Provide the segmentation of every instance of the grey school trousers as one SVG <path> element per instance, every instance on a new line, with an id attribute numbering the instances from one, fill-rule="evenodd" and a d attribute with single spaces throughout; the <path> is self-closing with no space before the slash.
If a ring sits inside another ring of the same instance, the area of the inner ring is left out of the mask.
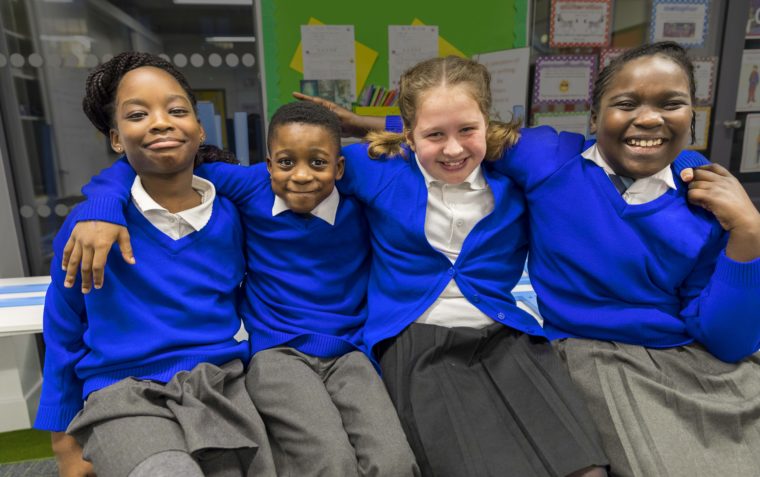
<path id="1" fill-rule="evenodd" d="M 277 347 L 256 353 L 251 361 L 246 381 L 247 388 L 267 428 L 278 476 L 388 476 L 399 477 L 419 475 L 419 470 L 396 413 L 382 381 L 366 356 L 358 350 L 336 358 L 321 358 L 310 356 L 290 347 Z"/>

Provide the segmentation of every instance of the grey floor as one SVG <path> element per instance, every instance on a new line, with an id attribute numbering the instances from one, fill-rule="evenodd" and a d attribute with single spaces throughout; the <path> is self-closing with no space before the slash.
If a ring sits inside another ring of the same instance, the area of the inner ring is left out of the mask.
<path id="1" fill-rule="evenodd" d="M 0 477 L 58 477 L 57 467 L 54 458 L 40 460 L 30 461 L 12 464 L 0 464 Z"/>

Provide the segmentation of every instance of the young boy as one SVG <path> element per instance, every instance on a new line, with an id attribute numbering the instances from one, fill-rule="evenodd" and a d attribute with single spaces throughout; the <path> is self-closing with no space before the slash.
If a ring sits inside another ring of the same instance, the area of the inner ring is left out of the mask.
<path id="1" fill-rule="evenodd" d="M 206 165 L 195 171 L 213 182 L 219 192 L 237 204 L 245 223 L 247 264 L 246 295 L 243 311 L 254 354 L 247 377 L 249 391 L 268 428 L 279 475 L 418 475 L 419 471 L 392 404 L 362 342 L 362 329 L 366 316 L 366 292 L 369 275 L 368 231 L 362 211 L 352 197 L 341 196 L 333 186 L 343 173 L 343 159 L 340 155 L 340 124 L 338 118 L 324 107 L 307 103 L 292 103 L 279 108 L 269 125 L 267 163 L 245 168 L 220 164 Z M 122 161 L 93 180 L 84 190 L 89 196 L 119 189 L 123 201 L 126 186 L 134 172 Z M 90 217 L 117 222 L 119 217 Z M 109 198 L 98 198 L 101 205 Z"/>

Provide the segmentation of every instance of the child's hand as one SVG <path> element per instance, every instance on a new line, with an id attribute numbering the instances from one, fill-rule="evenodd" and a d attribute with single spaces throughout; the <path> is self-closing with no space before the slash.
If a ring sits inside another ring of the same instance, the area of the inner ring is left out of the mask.
<path id="1" fill-rule="evenodd" d="M 723 228 L 730 233 L 729 243 L 726 249 L 727 255 L 737 261 L 747 261 L 752 260 L 760 256 L 760 214 L 739 182 L 728 170 L 718 164 L 711 164 L 694 169 L 684 169 L 681 173 L 682 180 L 689 184 L 688 199 L 691 203 L 699 206 L 713 213 Z"/>
<path id="2" fill-rule="evenodd" d="M 78 443 L 73 437 L 61 432 L 53 432 L 51 437 L 52 445 L 58 467 L 60 477 L 96 477 L 91 463 L 83 459 L 82 454 L 82 450 Z"/>
<path id="3" fill-rule="evenodd" d="M 385 127 L 385 121 L 383 117 L 360 116 L 345 108 L 331 101 L 319 97 L 306 95 L 298 92 L 292 92 L 293 97 L 299 100 L 311 102 L 322 106 L 328 109 L 337 115 L 341 122 L 341 133 L 343 137 L 352 137 L 363 138 L 368 132 L 376 130 L 381 132 Z"/>
<path id="4" fill-rule="evenodd" d="M 75 281 L 77 272 L 81 263 L 82 286 L 82 293 L 88 293 L 91 289 L 93 281 L 95 288 L 101 288 L 104 280 L 104 269 L 108 254 L 113 244 L 117 241 L 124 261 L 130 264 L 135 263 L 128 231 L 123 226 L 101 221 L 84 221 L 79 223 L 74 227 L 63 251 L 62 269 L 66 271 L 64 286 L 68 288 L 72 287 Z"/>

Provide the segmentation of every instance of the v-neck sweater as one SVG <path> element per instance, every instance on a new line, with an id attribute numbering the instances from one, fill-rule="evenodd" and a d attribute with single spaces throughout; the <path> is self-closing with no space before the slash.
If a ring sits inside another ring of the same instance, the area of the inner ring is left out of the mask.
<path id="1" fill-rule="evenodd" d="M 736 361 L 755 352 L 760 345 L 760 259 L 745 263 L 734 262 L 724 254 L 728 235 L 710 212 L 687 201 L 688 186 L 680 180 L 681 169 L 708 164 L 702 155 L 692 151 L 682 151 L 671 166 L 677 188 L 647 203 L 636 205 L 626 204 L 602 168 L 580 156 L 591 144 L 578 134 L 556 132 L 547 126 L 522 130 L 519 141 L 495 167 L 513 178 L 525 190 L 530 220 L 529 273 L 536 292 L 547 336 L 552 339 L 576 337 L 617 341 L 657 348 L 673 347 L 699 341 L 721 360 Z"/>
<path id="2" fill-rule="evenodd" d="M 458 257 L 453 264 L 446 255 L 432 247 L 425 234 L 425 222 L 428 188 L 417 163 L 413 158 L 382 158 L 374 161 L 367 156 L 367 144 L 355 144 L 342 149 L 346 162 L 344 178 L 337 184 L 341 191 L 355 196 L 364 204 L 369 224 L 372 247 L 372 263 L 368 290 L 369 314 L 365 328 L 365 340 L 370 348 L 383 340 L 397 335 L 427 310 L 453 278 L 466 299 L 486 315 L 498 322 L 529 334 L 543 336 L 543 331 L 534 318 L 518 308 L 510 292 L 520 278 L 527 250 L 527 232 L 524 201 L 521 192 L 509 178 L 494 171 L 489 163 L 482 164 L 484 177 L 493 192 L 494 210 L 477 223 L 465 239 Z"/>
<path id="3" fill-rule="evenodd" d="M 245 251 L 247 272 L 241 311 L 253 352 L 285 344 L 313 356 L 334 357 L 356 350 L 367 352 L 362 339 L 362 328 L 367 316 L 367 284 L 369 273 L 370 256 L 367 224 L 360 205 L 354 198 L 342 194 L 333 226 L 320 218 L 300 215 L 288 210 L 273 216 L 272 211 L 275 198 L 269 174 L 264 163 L 247 167 L 214 162 L 197 168 L 195 174 L 213 182 L 218 194 L 232 201 L 240 212 L 245 232 Z M 91 180 L 82 190 L 89 199 L 80 205 L 79 220 L 99 220 L 122 224 L 124 208 L 135 173 L 126 160 L 120 160 Z"/>
<path id="4" fill-rule="evenodd" d="M 166 382 L 179 371 L 188 370 L 203 362 L 220 365 L 237 358 L 246 362 L 250 356 L 249 344 L 233 339 L 241 323 L 236 307 L 239 285 L 244 275 L 244 260 L 242 252 L 243 233 L 236 208 L 228 201 L 217 197 L 209 222 L 200 230 L 175 241 L 154 226 L 129 202 L 126 211 L 126 220 L 136 259 L 136 265 L 125 264 L 116 246 L 110 251 L 106 265 L 104 286 L 83 296 L 79 277 L 72 288 L 63 287 L 65 273 L 60 267 L 63 248 L 78 218 L 76 208 L 68 218 L 54 240 L 54 255 L 51 265 L 51 284 L 47 292 L 43 317 L 43 330 L 46 352 L 41 400 L 35 423 L 35 428 L 62 432 L 82 406 L 83 401 L 90 393 L 128 377 Z"/>

